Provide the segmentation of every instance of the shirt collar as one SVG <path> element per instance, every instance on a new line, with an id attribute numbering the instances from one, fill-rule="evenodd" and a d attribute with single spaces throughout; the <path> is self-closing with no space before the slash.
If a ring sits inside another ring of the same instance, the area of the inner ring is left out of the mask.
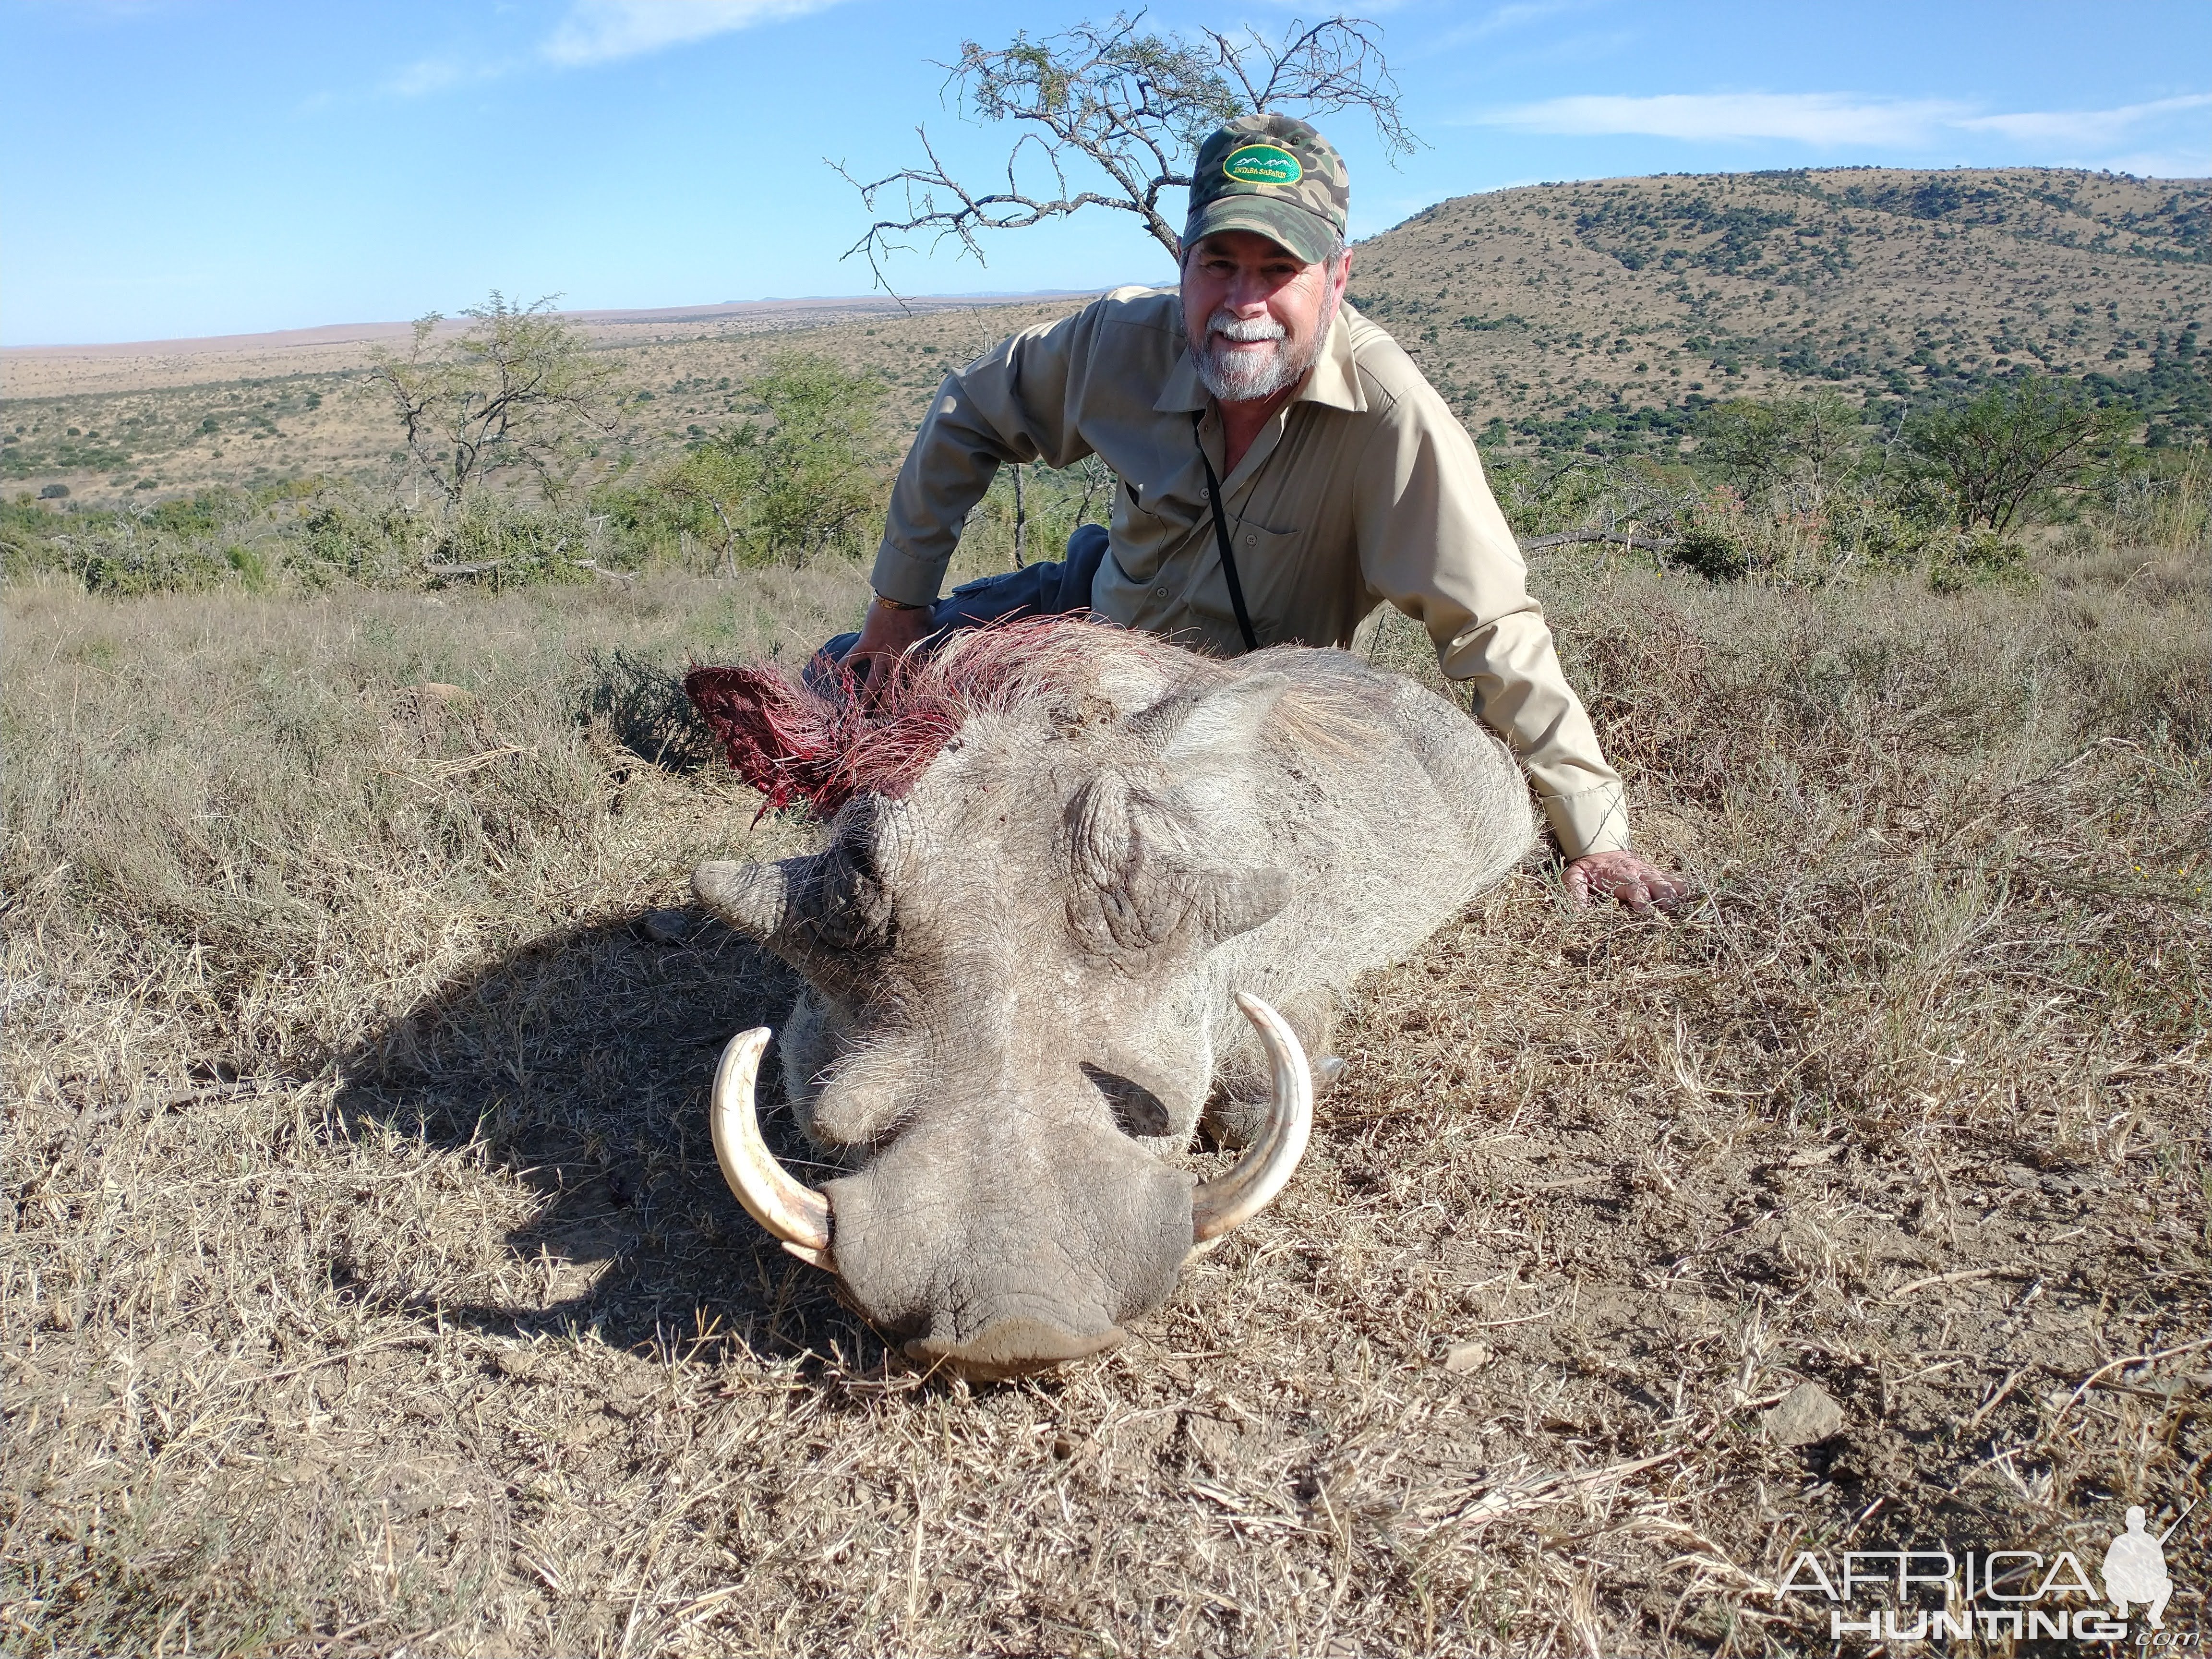
<path id="1" fill-rule="evenodd" d="M 1292 402 L 1310 402 L 1353 412 L 1364 412 L 1368 406 L 1357 374 L 1356 356 L 1346 310 L 1340 306 L 1321 354 Z M 1202 411 L 1211 407 L 1212 399 L 1199 376 L 1186 334 L 1181 343 L 1181 349 L 1152 409 L 1162 413 Z M 1179 332 L 1182 320 L 1179 305 L 1176 313 Z"/>

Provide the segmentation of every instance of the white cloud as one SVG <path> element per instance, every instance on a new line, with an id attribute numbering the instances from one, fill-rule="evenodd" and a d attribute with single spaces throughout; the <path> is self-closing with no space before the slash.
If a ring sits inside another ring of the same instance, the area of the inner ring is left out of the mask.
<path id="1" fill-rule="evenodd" d="M 1954 124 L 1967 130 L 1993 131 L 2014 140 L 2102 146 L 2121 142 L 2137 127 L 2179 112 L 2212 106 L 2212 93 L 2185 95 L 2101 111 L 2030 112 L 1972 117 Z"/>
<path id="2" fill-rule="evenodd" d="M 1515 0 L 1497 7 L 1480 18 L 1447 31 L 1426 49 L 1432 51 L 1445 51 L 1565 12 L 1585 9 L 1592 0 Z"/>
<path id="3" fill-rule="evenodd" d="M 1823 148 L 1928 149 L 1967 133 L 1990 134 L 2022 145 L 2063 148 L 2069 153 L 2044 158 L 2054 164 L 2115 166 L 2154 159 L 2169 165 L 2197 154 L 2196 145 L 2118 157 L 2106 153 L 2183 112 L 2212 106 L 2212 94 L 2185 95 L 2104 110 L 1984 114 L 1970 105 L 1939 100 L 1907 100 L 1842 93 L 1741 93 L 1643 96 L 1575 95 L 1498 108 L 1471 117 L 1471 124 L 1563 136 L 1635 135 L 1694 141 L 1784 140 Z"/>
<path id="4" fill-rule="evenodd" d="M 542 46 L 544 58 L 565 66 L 587 66 L 635 56 L 823 9 L 836 0 L 574 0 L 568 14 Z"/>
<path id="5" fill-rule="evenodd" d="M 1638 96 L 1571 95 L 1494 110 L 1475 118 L 1477 123 L 1540 133 L 1580 136 L 1629 134 L 1692 140 L 1789 139 L 1817 145 L 1861 144 L 1908 146 L 1926 143 L 1940 128 L 1971 113 L 1968 106 L 1940 101 L 1867 99 L 1846 94 L 1725 94 Z"/>
<path id="6" fill-rule="evenodd" d="M 448 58 L 423 58 L 403 70 L 385 84 L 382 90 L 400 97 L 418 97 L 432 95 L 468 83 L 498 78 L 512 66 L 507 64 L 469 65 Z"/>

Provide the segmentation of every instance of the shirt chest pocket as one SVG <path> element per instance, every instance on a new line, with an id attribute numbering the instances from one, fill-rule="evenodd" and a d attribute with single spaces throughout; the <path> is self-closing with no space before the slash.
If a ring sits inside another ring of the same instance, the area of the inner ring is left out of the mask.
<path id="1" fill-rule="evenodd" d="M 1294 636 L 1305 538 L 1302 532 L 1271 530 L 1250 522 L 1239 525 L 1230 525 L 1231 550 L 1255 634 L 1262 645 L 1285 642 Z M 1234 609 L 1217 541 L 1209 524 L 1203 543 L 1206 551 L 1200 576 L 1190 589 L 1189 605 L 1194 612 L 1234 629 Z"/>

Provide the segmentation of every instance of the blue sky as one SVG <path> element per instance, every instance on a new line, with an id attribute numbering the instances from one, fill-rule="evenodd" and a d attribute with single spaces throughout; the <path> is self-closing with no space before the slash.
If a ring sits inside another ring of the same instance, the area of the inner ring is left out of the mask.
<path id="1" fill-rule="evenodd" d="M 0 342 L 23 343 L 143 339 L 401 318 L 471 304 L 493 288 L 579 307 L 648 307 L 866 290 L 866 266 L 838 258 L 867 220 L 824 158 L 879 173 L 919 158 L 913 128 L 923 121 L 956 170 L 986 177 L 1007 141 L 939 104 L 939 70 L 965 35 L 989 43 L 1055 28 L 1111 8 L 979 3 L 941 11 L 896 0 L 507 0 L 507 3 L 211 0 L 0 0 L 0 50 L 10 69 L 0 126 L 9 163 L 0 253 Z M 2197 0 L 1802 4 L 1783 0 L 1526 0 L 1474 5 L 1409 0 L 1364 9 L 1382 25 L 1410 122 L 1431 146 L 1394 170 L 1356 119 L 1324 124 L 1352 166 L 1354 234 L 1373 234 L 1441 198 L 1542 179 L 1811 165 L 2081 165 L 2169 178 L 2212 175 L 2212 6 Z M 1165 262 L 1128 217 L 1096 212 L 989 243 L 989 264 L 912 257 L 894 271 L 908 293 L 1085 289 L 1158 276 Z M 1265 3 L 1235 10 L 1168 2 L 1148 14 L 1154 27 L 1280 29 L 1295 13 Z"/>

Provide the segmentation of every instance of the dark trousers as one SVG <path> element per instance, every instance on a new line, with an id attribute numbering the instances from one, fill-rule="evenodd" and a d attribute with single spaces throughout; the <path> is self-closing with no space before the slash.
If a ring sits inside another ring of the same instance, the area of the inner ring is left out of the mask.
<path id="1" fill-rule="evenodd" d="M 933 611 L 933 631 L 920 644 L 922 652 L 933 651 L 954 632 L 1025 615 L 1042 616 L 1085 612 L 1090 610 L 1093 580 L 1109 547 L 1109 532 L 1104 526 L 1085 523 L 1071 534 L 1061 562 L 1039 563 L 963 584 L 935 604 Z M 856 631 L 838 635 L 826 642 L 809 662 L 805 677 L 808 685 L 817 689 L 842 664 L 860 636 Z"/>

